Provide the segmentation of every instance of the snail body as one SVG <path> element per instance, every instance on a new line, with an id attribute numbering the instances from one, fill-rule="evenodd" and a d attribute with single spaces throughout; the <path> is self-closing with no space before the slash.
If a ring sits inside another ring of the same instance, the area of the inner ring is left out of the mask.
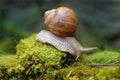
<path id="1" fill-rule="evenodd" d="M 59 50 L 65 52 L 67 52 L 76 57 L 77 60 L 78 58 L 81 54 L 82 53 L 85 51 L 92 50 L 96 49 L 96 47 L 90 48 L 85 48 L 75 39 L 74 35 L 77 28 L 77 19 L 75 14 L 72 9 L 65 7 L 60 7 L 60 8 L 49 10 L 45 12 L 45 17 L 44 15 L 45 20 L 45 24 L 48 30 L 49 31 L 45 30 L 41 30 L 38 34 L 37 33 L 36 40 L 40 41 L 44 43 L 48 43 L 52 45 Z"/>
<path id="2" fill-rule="evenodd" d="M 75 51 L 73 46 L 70 44 L 69 43 L 67 39 L 65 38 L 61 38 L 57 36 L 56 36 L 49 31 L 43 30 L 42 30 L 37 34 L 36 39 L 42 42 L 51 44 L 59 50 L 64 52 L 68 52 L 75 56 L 77 55 L 73 53 L 76 53 L 76 51 Z M 44 34 L 44 35 L 43 36 L 43 34 Z M 69 47 L 68 48 L 68 46 L 69 46 Z"/>
<path id="3" fill-rule="evenodd" d="M 82 52 L 90 50 L 92 50 L 96 49 L 96 47 L 90 48 L 85 48 L 73 37 L 68 37 L 62 38 L 57 36 L 53 34 L 49 31 L 45 30 L 42 30 L 37 34 L 36 39 L 36 40 L 40 41 L 44 43 L 47 43 L 52 45 L 59 50 L 65 52 L 67 52 L 76 57 L 76 60 L 82 53 Z"/>

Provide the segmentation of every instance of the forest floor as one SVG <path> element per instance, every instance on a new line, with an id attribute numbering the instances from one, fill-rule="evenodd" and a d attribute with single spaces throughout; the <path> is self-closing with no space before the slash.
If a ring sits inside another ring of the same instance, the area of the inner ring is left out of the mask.
<path id="1" fill-rule="evenodd" d="M 46 44 L 40 42 L 35 40 L 35 38 L 36 34 L 34 34 L 29 37 L 21 40 L 16 47 L 16 54 L 1 54 L 0 57 L 0 79 L 3 80 L 120 80 L 120 53 L 106 50 L 102 51 L 97 51 L 91 54 L 87 54 L 85 55 L 81 58 L 77 60 L 74 59 L 76 58 L 67 53 L 61 52 L 54 48 L 53 46 Z"/>

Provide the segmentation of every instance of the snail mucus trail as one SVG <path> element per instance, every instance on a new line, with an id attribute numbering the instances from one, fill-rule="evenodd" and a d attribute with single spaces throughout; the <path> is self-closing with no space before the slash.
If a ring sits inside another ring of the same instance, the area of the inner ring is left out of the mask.
<path id="1" fill-rule="evenodd" d="M 77 27 L 77 22 L 78 24 L 77 18 L 73 10 L 67 7 L 60 7 L 58 8 L 46 11 L 44 15 L 45 24 L 48 30 L 41 30 L 36 36 L 36 40 L 40 41 L 44 43 L 48 43 L 48 44 L 52 45 L 59 50 L 65 52 L 67 52 L 76 57 L 76 61 L 82 53 L 83 52 L 85 51 L 97 49 L 96 47 L 89 48 L 85 48 L 75 39 L 74 35 L 76 31 Z"/>

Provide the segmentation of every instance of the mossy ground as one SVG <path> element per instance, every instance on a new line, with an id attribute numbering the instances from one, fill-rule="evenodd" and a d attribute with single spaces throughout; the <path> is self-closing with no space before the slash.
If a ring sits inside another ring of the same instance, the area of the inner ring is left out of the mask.
<path id="1" fill-rule="evenodd" d="M 84 67 L 75 66 L 77 67 L 72 67 L 66 68 L 59 70 L 53 72 L 53 74 L 46 74 L 41 78 L 43 79 L 38 78 L 41 80 L 45 79 L 46 80 L 52 80 L 50 79 L 55 80 L 119 80 L 120 78 L 120 68 L 116 67 L 106 68 L 97 68 L 93 67 L 95 68 L 90 67 L 82 66 Z"/>
<path id="2" fill-rule="evenodd" d="M 87 56 L 86 57 L 87 60 L 97 63 L 105 64 L 109 64 L 113 63 L 118 62 L 120 63 L 120 53 L 118 52 L 109 51 L 105 50 L 107 51 L 100 51 L 94 54 Z"/>
<path id="3" fill-rule="evenodd" d="M 7 80 L 119 80 L 120 78 L 120 70 L 119 66 L 113 67 L 114 66 L 110 67 L 91 67 L 87 65 L 90 62 L 102 64 L 109 64 L 113 63 L 117 61 L 119 62 L 120 60 L 120 53 L 117 52 L 105 51 L 98 52 L 94 54 L 85 56 L 84 59 L 84 61 L 83 62 L 79 61 L 81 60 L 75 61 L 75 57 L 71 56 L 70 54 L 61 52 L 52 46 L 48 44 L 45 44 L 35 40 L 35 38 L 36 34 L 33 35 L 27 38 L 23 39 L 19 42 L 17 46 L 17 50 L 16 55 L 1 55 L 0 58 L 0 79 Z"/>

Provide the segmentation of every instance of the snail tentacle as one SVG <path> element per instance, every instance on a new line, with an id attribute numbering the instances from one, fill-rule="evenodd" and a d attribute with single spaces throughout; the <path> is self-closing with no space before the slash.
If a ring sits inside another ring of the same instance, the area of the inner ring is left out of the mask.
<path id="1" fill-rule="evenodd" d="M 97 47 L 94 47 L 90 48 L 80 48 L 81 51 L 89 51 L 97 49 Z"/>

